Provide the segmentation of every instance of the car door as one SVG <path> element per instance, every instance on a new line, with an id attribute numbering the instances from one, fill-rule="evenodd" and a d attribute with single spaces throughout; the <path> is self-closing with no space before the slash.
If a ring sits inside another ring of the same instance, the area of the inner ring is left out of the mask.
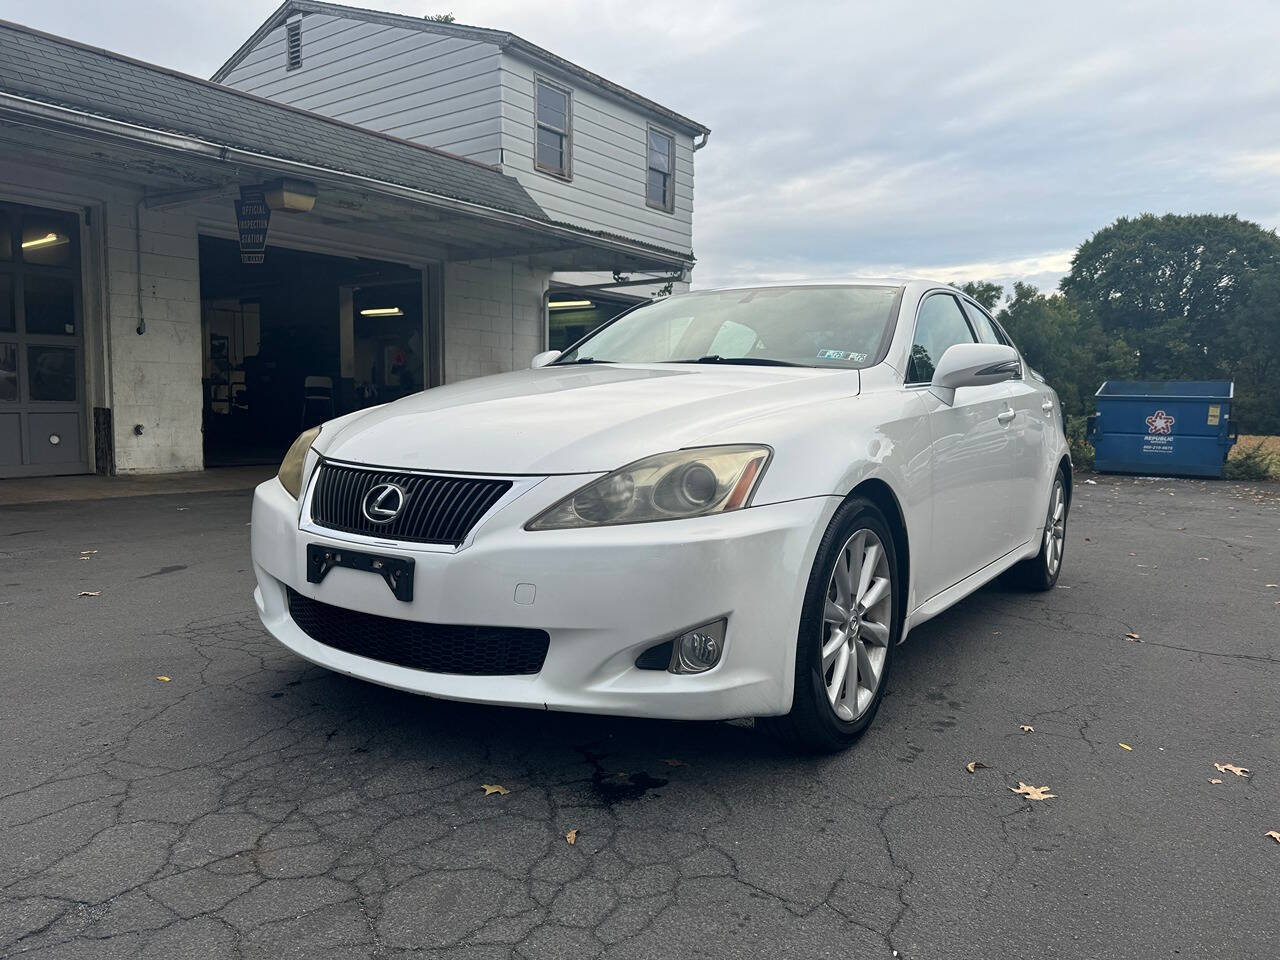
<path id="1" fill-rule="evenodd" d="M 1051 474 L 1048 469 L 1052 420 L 1057 414 L 1050 394 L 1028 369 L 1024 361 L 1018 376 L 1009 382 L 1009 397 L 1016 415 L 1009 428 L 1011 460 L 1010 485 L 1011 550 L 1024 543 L 1042 529 L 1049 491 Z M 975 303 L 964 299 L 963 303 L 981 343 L 1000 343 L 1016 348 L 1001 326 Z"/>
<path id="2" fill-rule="evenodd" d="M 926 294 L 918 310 L 905 387 L 920 391 L 926 403 L 931 434 L 933 540 L 923 567 L 928 581 L 921 598 L 930 598 L 1009 552 L 1015 524 L 1009 512 L 1013 452 L 1009 434 L 1014 416 L 1008 383 L 959 388 L 950 406 L 928 390 L 934 369 L 947 348 L 955 344 L 977 342 L 977 338 L 956 297 L 943 291 Z"/>

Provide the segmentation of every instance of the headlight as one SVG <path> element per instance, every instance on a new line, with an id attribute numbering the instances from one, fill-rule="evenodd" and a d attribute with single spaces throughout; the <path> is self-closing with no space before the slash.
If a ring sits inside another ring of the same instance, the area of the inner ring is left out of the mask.
<path id="1" fill-rule="evenodd" d="M 303 480 L 303 470 L 307 453 L 321 431 L 321 427 L 314 427 L 302 433 L 289 448 L 278 471 L 278 478 L 287 491 L 296 499 L 300 496 Z"/>
<path id="2" fill-rule="evenodd" d="M 527 530 L 545 530 L 636 523 L 687 518 L 741 509 L 749 504 L 772 452 L 765 446 L 717 446 L 674 451 L 640 460 L 592 482 L 549 508 L 526 525 Z"/>

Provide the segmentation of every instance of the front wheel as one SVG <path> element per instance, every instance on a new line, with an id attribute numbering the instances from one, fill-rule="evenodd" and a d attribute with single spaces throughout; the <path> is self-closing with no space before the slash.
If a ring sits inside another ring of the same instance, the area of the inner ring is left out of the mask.
<path id="1" fill-rule="evenodd" d="M 1021 562 L 1010 569 L 1007 579 L 1016 586 L 1033 591 L 1047 591 L 1055 586 L 1060 572 L 1065 549 L 1067 513 L 1064 474 L 1059 470 L 1055 477 L 1041 540 L 1041 548 L 1037 556 Z"/>
<path id="2" fill-rule="evenodd" d="M 797 644 L 793 705 L 788 716 L 762 719 L 761 724 L 794 748 L 812 752 L 834 752 L 849 747 L 869 726 L 883 697 L 894 648 L 901 635 L 900 586 L 894 539 L 882 512 L 870 502 L 857 497 L 841 505 L 821 541 L 807 587 Z"/>

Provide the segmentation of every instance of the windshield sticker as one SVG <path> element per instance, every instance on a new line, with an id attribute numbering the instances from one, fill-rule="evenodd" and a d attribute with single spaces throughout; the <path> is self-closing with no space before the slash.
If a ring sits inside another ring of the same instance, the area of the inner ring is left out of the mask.
<path id="1" fill-rule="evenodd" d="M 846 351 L 825 349 L 817 351 L 817 359 L 836 360 L 845 360 L 857 362 L 865 362 L 868 358 L 869 354 Z"/>

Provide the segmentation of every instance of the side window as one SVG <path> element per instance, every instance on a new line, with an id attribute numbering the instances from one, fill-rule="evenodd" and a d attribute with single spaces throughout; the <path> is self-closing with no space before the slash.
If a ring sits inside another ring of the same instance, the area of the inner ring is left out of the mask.
<path id="1" fill-rule="evenodd" d="M 978 337 L 979 342 L 989 344 L 995 344 L 1002 343 L 991 319 L 982 309 L 966 301 L 962 301 L 965 310 Z"/>
<path id="2" fill-rule="evenodd" d="M 918 312 L 913 346 L 906 379 L 908 383 L 929 383 L 932 379 L 935 368 L 947 348 L 955 344 L 976 342 L 973 333 L 955 298 L 946 294 L 933 294 L 924 300 Z"/>

